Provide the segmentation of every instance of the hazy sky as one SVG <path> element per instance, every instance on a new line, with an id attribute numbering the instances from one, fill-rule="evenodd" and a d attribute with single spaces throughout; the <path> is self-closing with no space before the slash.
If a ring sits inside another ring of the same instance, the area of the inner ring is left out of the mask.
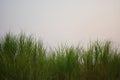
<path id="1" fill-rule="evenodd" d="M 41 37 L 44 43 L 51 46 L 55 46 L 59 44 L 59 43 L 63 43 L 67 42 L 67 43 L 76 45 L 80 42 L 85 43 L 89 42 L 90 40 L 94 40 L 98 39 L 103 40 L 110 40 L 116 43 L 120 44 L 120 0 L 0 0 L 0 35 L 2 35 L 5 33 L 10 31 L 16 34 L 20 33 L 22 31 L 26 33 L 27 34 L 31 34 L 37 37 Z"/>

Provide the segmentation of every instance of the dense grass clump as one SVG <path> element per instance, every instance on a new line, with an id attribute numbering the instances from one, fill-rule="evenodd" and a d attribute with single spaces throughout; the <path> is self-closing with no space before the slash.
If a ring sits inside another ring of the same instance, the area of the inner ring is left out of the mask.
<path id="1" fill-rule="evenodd" d="M 112 48 L 111 44 L 109 41 L 103 42 L 96 41 L 96 42 L 90 44 L 88 48 L 86 49 L 84 49 L 80 47 L 76 47 L 70 46 L 72 47 L 64 46 L 55 50 L 47 51 L 46 50 L 43 45 L 41 41 L 37 41 L 32 38 L 31 36 L 29 37 L 28 37 L 23 34 L 16 36 L 13 35 L 9 33 L 10 34 L 5 34 L 7 35 L 1 38 L 0 39 L 0 80 L 120 80 L 120 52 L 118 51 L 114 48 Z"/>

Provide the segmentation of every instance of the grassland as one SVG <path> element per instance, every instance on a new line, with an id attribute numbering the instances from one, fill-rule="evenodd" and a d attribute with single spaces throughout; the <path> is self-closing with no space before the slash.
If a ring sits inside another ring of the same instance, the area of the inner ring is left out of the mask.
<path id="1" fill-rule="evenodd" d="M 10 32 L 3 37 L 0 38 L 0 80 L 120 80 L 120 52 L 116 49 L 118 48 L 113 48 L 110 42 L 108 41 L 101 42 L 99 41 L 94 42 L 89 44 L 87 49 L 81 48 L 83 47 L 63 46 L 58 48 L 54 50 L 52 50 L 48 52 L 44 47 L 42 42 L 36 40 L 30 36 L 28 37 L 23 34 L 17 35 L 18 36 L 12 35 Z"/>

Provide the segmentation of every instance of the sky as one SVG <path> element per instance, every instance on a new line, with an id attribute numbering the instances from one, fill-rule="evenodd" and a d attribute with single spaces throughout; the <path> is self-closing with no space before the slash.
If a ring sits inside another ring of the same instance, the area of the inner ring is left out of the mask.
<path id="1" fill-rule="evenodd" d="M 117 44 L 120 44 L 120 36 L 119 38 L 120 32 L 120 0 L 0 0 L 0 35 L 3 35 L 8 32 L 11 32 L 15 34 L 20 34 L 18 33 L 23 32 L 26 34 L 35 36 L 35 38 L 39 38 L 43 40 L 44 44 L 50 46 L 50 47 L 54 47 L 60 44 L 68 43 L 68 45 L 76 45 L 80 44 L 84 45 L 89 42 L 92 41 L 99 40 L 103 41 L 105 40 L 109 40 Z"/>

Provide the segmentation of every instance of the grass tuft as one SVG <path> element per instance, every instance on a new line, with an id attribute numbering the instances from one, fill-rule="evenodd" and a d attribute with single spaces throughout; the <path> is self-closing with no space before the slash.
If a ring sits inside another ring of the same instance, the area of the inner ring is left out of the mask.
<path id="1" fill-rule="evenodd" d="M 115 49 L 112 48 L 111 42 L 108 41 L 104 42 L 97 41 L 93 43 L 90 43 L 89 47 L 86 49 L 82 49 L 84 48 L 69 46 L 71 47 L 66 46 L 63 46 L 54 50 L 47 52 L 43 45 L 44 44 L 40 41 L 38 41 L 34 40 L 34 38 L 30 36 L 25 36 L 25 34 L 21 34 L 17 36 L 14 35 L 10 33 L 8 33 L 2 38 L 0 38 L 0 80 L 120 80 L 120 52 Z"/>

